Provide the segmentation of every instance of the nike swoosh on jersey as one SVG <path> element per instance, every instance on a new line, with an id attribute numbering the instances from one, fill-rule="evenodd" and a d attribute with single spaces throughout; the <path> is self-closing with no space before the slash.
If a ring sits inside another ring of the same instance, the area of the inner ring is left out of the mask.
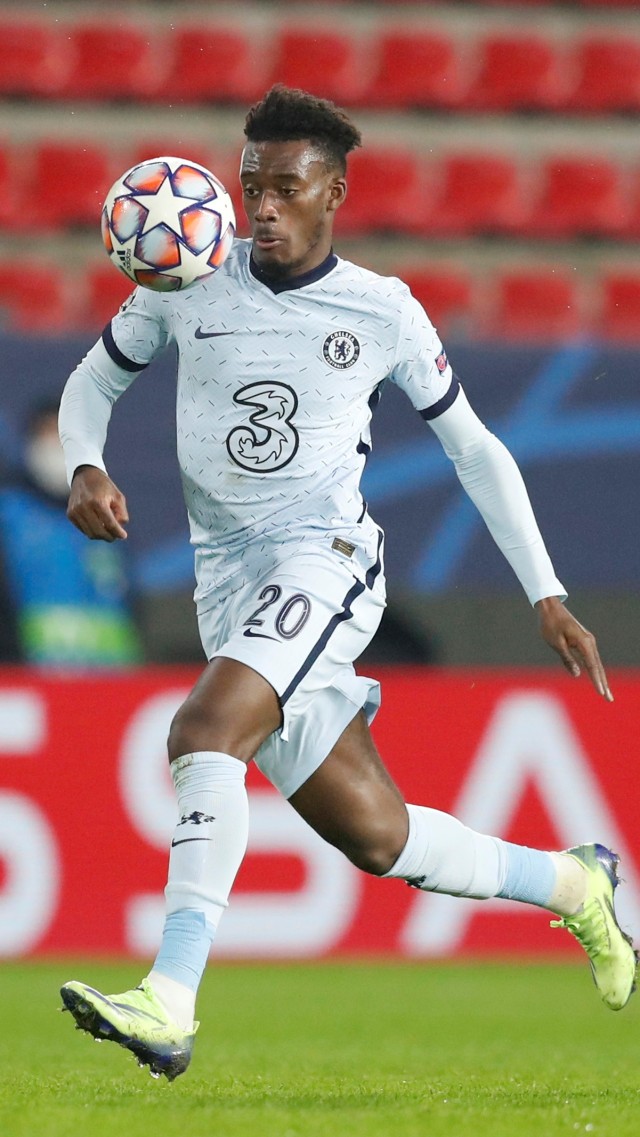
<path id="1" fill-rule="evenodd" d="M 198 327 L 195 332 L 195 338 L 200 339 L 214 338 L 227 335 L 236 334 L 232 331 L 210 332 L 203 331 L 202 327 Z"/>
<path id="2" fill-rule="evenodd" d="M 250 638 L 263 638 L 275 641 L 276 642 L 280 642 L 278 638 L 270 635 L 253 631 L 251 628 L 246 628 L 244 632 L 244 636 Z"/>
<path id="3" fill-rule="evenodd" d="M 183 843 L 187 843 L 197 841 L 208 841 L 212 839 L 204 837 L 195 837 L 193 838 L 188 838 L 177 840 L 172 840 L 171 847 L 175 847 Z"/>

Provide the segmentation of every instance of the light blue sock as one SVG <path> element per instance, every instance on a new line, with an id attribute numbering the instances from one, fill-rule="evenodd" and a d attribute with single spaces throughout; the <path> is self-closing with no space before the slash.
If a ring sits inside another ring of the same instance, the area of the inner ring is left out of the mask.
<path id="1" fill-rule="evenodd" d="M 557 871 L 552 857 L 549 853 L 502 841 L 502 845 L 507 861 L 506 874 L 503 886 L 497 894 L 500 898 L 512 899 L 542 907 L 547 909 L 556 884 Z"/>
<path id="2" fill-rule="evenodd" d="M 167 916 L 165 922 L 162 943 L 152 969 L 189 988 L 192 992 L 196 993 L 206 965 L 215 931 L 208 925 L 202 912 L 194 909 L 182 909 Z"/>

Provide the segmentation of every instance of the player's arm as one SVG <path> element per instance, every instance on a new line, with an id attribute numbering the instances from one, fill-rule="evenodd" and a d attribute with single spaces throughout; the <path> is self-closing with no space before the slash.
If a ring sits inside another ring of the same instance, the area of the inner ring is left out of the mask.
<path id="1" fill-rule="evenodd" d="M 455 467 L 459 480 L 479 511 L 498 546 L 512 567 L 539 616 L 541 635 L 560 656 L 567 670 L 577 677 L 585 667 L 597 692 L 611 702 L 612 697 L 594 636 L 578 622 L 563 604 L 566 593 L 555 572 L 538 527 L 521 473 L 513 457 L 501 441 L 488 431 L 469 404 L 460 387 L 450 407 L 428 421 Z"/>
<path id="2" fill-rule="evenodd" d="M 59 415 L 59 429 L 66 460 L 70 492 L 67 516 L 88 538 L 110 541 L 126 538 L 125 524 L 128 519 L 125 498 L 108 476 L 102 455 L 113 405 L 135 376 L 114 364 L 102 341 L 98 341 L 69 378 L 63 392 Z"/>
<path id="3" fill-rule="evenodd" d="M 523 480 L 514 459 L 504 445 L 486 429 L 470 406 L 448 362 L 438 335 L 421 306 L 398 281 L 395 286 L 398 315 L 398 338 L 395 358 L 390 377 L 402 389 L 435 432 L 455 466 L 460 481 L 481 514 L 499 548 L 511 565 L 538 614 L 542 637 L 560 656 L 571 675 L 578 675 L 584 666 L 597 691 L 608 700 L 612 698 L 594 637 L 564 608 L 565 590 L 557 578 L 537 525 Z"/>
<path id="4" fill-rule="evenodd" d="M 88 353 L 67 381 L 61 401 L 59 420 L 60 436 L 64 451 L 70 488 L 68 517 L 88 538 L 109 541 L 126 538 L 127 508 L 125 497 L 108 475 L 103 458 L 103 453 L 113 404 L 167 342 L 162 301 L 150 294 L 141 294 L 139 289 L 106 328 L 101 339 Z"/>

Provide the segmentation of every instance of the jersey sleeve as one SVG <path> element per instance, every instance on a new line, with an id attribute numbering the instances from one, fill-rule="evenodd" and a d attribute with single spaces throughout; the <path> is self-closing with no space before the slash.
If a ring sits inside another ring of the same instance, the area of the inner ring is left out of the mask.
<path id="1" fill-rule="evenodd" d="M 453 404 L 459 390 L 459 382 L 453 373 L 442 344 L 435 329 L 421 305 L 411 294 L 407 286 L 398 281 L 399 294 L 400 322 L 396 356 L 390 379 L 407 394 L 411 402 L 425 420 L 429 421 L 436 418 Z"/>
<path id="2" fill-rule="evenodd" d="M 102 456 L 113 405 L 139 374 L 172 338 L 169 328 L 167 298 L 145 290 L 137 289 L 105 329 L 100 340 L 90 350 L 68 379 L 62 395 L 59 417 L 60 436 L 64 451 L 69 484 L 76 469 L 82 465 L 91 465 L 106 470 Z"/>
<path id="3" fill-rule="evenodd" d="M 514 458 L 501 441 L 488 430 L 468 403 L 464 392 L 461 388 L 454 406 L 429 424 L 439 439 L 447 455 L 453 462 L 460 482 L 480 513 L 498 547 L 512 567 L 532 605 L 545 597 L 556 596 L 564 601 L 568 595 L 557 577 L 539 529 L 522 476 Z"/>
<path id="4" fill-rule="evenodd" d="M 102 341 L 107 352 L 114 363 L 125 370 L 135 373 L 145 368 L 167 345 L 173 338 L 170 319 L 171 311 L 170 300 L 168 296 L 142 288 L 136 288 L 104 330 L 102 336 Z"/>

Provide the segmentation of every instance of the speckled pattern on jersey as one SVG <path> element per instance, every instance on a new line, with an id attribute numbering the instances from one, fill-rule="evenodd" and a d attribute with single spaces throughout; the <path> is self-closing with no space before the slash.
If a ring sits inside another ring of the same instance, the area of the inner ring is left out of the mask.
<path id="1" fill-rule="evenodd" d="M 238 571 L 249 548 L 252 562 L 263 544 L 296 544 L 336 536 L 352 542 L 370 558 L 378 539 L 358 487 L 370 445 L 370 420 L 386 378 L 403 388 L 418 411 L 445 409 L 454 381 L 436 331 L 405 285 L 332 256 L 324 274 L 301 287 L 273 290 L 250 271 L 250 241 L 237 241 L 220 271 L 180 294 L 161 294 L 139 289 L 112 322 L 107 344 L 139 367 L 147 364 L 170 341 L 178 346 L 177 445 L 184 490 L 196 556 L 199 600 Z"/>

